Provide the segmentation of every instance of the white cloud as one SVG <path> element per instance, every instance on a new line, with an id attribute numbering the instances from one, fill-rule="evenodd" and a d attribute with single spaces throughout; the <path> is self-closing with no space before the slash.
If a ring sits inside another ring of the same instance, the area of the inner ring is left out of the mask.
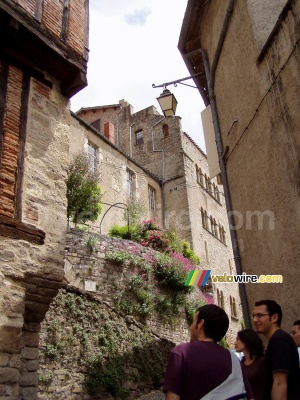
<path id="1" fill-rule="evenodd" d="M 137 9 L 132 12 L 133 13 L 127 14 L 125 15 L 125 19 L 128 24 L 128 25 L 135 26 L 141 26 L 145 25 L 148 15 L 151 14 L 151 10 L 147 7 L 143 9 Z"/>
<path id="2" fill-rule="evenodd" d="M 71 99 L 71 107 L 74 112 L 83 107 L 118 103 L 120 99 L 126 99 L 137 111 L 152 105 L 159 107 L 156 99 L 161 92 L 162 88 L 152 89 L 152 83 L 159 84 L 185 77 L 190 75 L 177 48 L 181 27 L 186 7 L 187 0 L 90 0 L 90 54 L 88 66 L 88 86 Z M 182 116 L 182 127 L 195 141 L 201 148 L 205 150 L 201 123 L 200 112 L 204 107 L 201 97 L 197 89 L 193 89 L 182 85 L 176 87 L 168 86 L 178 100 L 177 115 Z M 128 23 L 128 16 L 132 17 L 130 25 Z M 192 80 L 185 83 L 193 84 Z"/>

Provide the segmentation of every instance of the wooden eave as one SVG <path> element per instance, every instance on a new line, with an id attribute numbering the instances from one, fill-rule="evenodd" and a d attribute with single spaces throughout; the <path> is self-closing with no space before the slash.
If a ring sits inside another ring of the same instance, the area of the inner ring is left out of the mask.
<path id="1" fill-rule="evenodd" d="M 207 0 L 189 0 L 187 6 L 183 22 L 179 39 L 178 48 L 191 75 L 200 74 L 193 78 L 206 106 L 209 104 L 208 91 L 208 86 L 202 56 L 200 52 L 201 46 L 201 41 L 200 30 L 205 8 L 207 4 Z"/>
<path id="2" fill-rule="evenodd" d="M 65 96 L 69 98 L 84 88 L 87 84 L 86 71 L 87 73 L 87 61 L 73 51 L 60 40 L 41 27 L 39 23 L 20 9 L 13 5 L 11 1 L 5 0 L 0 1 L 0 33 L 1 37 L 0 48 L 0 53 L 2 57 L 6 57 L 11 60 L 29 70 L 46 72 L 61 82 L 61 93 Z"/>

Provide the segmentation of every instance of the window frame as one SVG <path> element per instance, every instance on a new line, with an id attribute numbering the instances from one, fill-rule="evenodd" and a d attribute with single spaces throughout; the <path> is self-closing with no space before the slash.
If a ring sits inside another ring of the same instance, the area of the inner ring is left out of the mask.
<path id="1" fill-rule="evenodd" d="M 156 191 L 152 186 L 148 185 L 148 192 L 149 210 L 151 211 L 155 211 L 156 207 Z"/>
<path id="2" fill-rule="evenodd" d="M 135 141 L 137 146 L 140 145 L 144 144 L 144 136 L 143 131 L 142 129 L 135 131 L 135 137 L 136 141 Z"/>
<path id="3" fill-rule="evenodd" d="M 88 141 L 87 148 L 87 152 L 89 163 L 89 168 L 90 172 L 94 173 L 96 171 L 98 164 L 97 155 L 98 157 L 98 147 L 92 143 L 93 142 Z M 90 151 L 91 147 L 94 150 L 93 153 L 91 152 Z"/>
<path id="4" fill-rule="evenodd" d="M 126 169 L 126 181 L 127 185 L 126 190 L 126 194 L 128 199 L 132 199 L 134 196 L 134 184 L 135 176 L 134 172 L 129 169 Z"/>

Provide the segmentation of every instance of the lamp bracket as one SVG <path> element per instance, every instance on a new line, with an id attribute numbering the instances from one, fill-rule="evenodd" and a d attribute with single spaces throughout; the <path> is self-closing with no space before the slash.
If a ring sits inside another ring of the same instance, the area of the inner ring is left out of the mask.
<path id="1" fill-rule="evenodd" d="M 168 88 L 166 87 L 173 84 L 175 87 L 177 83 L 181 83 L 183 81 L 191 79 L 201 74 L 202 73 L 197 73 L 197 74 L 187 77 L 176 80 L 169 82 L 164 83 L 159 85 L 152 84 L 152 87 L 155 88 L 163 87 L 164 89 Z M 192 87 L 196 88 L 197 87 L 191 86 Z"/>

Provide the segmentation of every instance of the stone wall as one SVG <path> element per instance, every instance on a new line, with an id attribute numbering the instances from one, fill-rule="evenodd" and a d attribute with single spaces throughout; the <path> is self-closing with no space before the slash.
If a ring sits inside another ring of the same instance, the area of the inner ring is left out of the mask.
<path id="1" fill-rule="evenodd" d="M 65 181 L 68 162 L 68 154 L 70 113 L 67 99 L 61 95 L 59 86 L 55 81 L 52 90 L 34 79 L 31 79 L 28 103 L 27 130 L 23 179 L 21 202 L 18 209 L 20 217 L 19 232 L 26 228 L 27 235 L 17 237 L 12 230 L 1 231 L 0 242 L 0 288 L 1 294 L 0 315 L 0 398 L 21 399 L 34 399 L 36 395 L 38 360 L 38 348 L 40 323 L 62 283 L 63 273 L 63 257 L 65 245 L 66 219 L 66 202 L 64 181 Z M 12 114 L 16 109 L 11 106 L 10 110 Z M 35 233 L 39 239 L 34 239 Z"/>
<path id="2" fill-rule="evenodd" d="M 65 264 L 65 277 L 69 286 L 94 293 L 94 297 L 106 302 L 112 306 L 116 303 L 116 296 L 120 291 L 124 291 L 128 285 L 130 276 L 133 271 L 128 266 L 110 261 L 105 258 L 108 252 L 116 251 L 128 251 L 135 250 L 140 251 L 145 248 L 134 242 L 101 235 L 92 235 L 95 239 L 95 247 L 92 253 L 88 250 L 87 243 L 92 234 L 73 229 L 67 233 Z M 189 332 L 185 317 L 184 310 L 178 316 L 178 322 L 174 328 L 168 324 L 163 323 L 156 315 L 146 320 L 147 326 L 154 332 L 175 343 L 189 340 Z"/>
<path id="3" fill-rule="evenodd" d="M 40 340 L 39 399 L 70 399 L 72 395 L 77 400 L 93 398 L 107 400 L 112 398 L 112 391 L 102 386 L 93 397 L 88 391 L 91 370 L 89 366 L 96 355 L 101 353 L 106 361 L 104 366 L 99 373 L 103 379 L 110 364 L 104 353 L 107 345 L 98 339 L 105 329 L 113 329 L 106 334 L 107 342 L 111 338 L 117 341 L 115 345 L 123 350 L 120 356 L 123 368 L 126 364 L 126 377 L 122 376 L 122 388 L 128 391 L 128 399 L 139 398 L 161 387 L 169 351 L 176 344 L 189 340 L 189 331 L 183 308 L 178 315 L 177 322 L 173 324 L 163 322 L 156 312 L 145 320 L 139 317 L 127 316 L 118 309 L 116 298 L 120 291 L 126 290 L 132 273 L 132 267 L 107 260 L 106 255 L 112 251 L 121 250 L 125 251 L 143 249 L 137 243 L 89 233 L 71 229 L 67 235 L 65 266 L 65 278 L 67 282 L 65 290 L 61 291 L 49 310 L 42 325 Z M 143 352 L 145 361 L 150 367 L 144 376 L 135 363 L 133 355 L 139 351 Z M 92 251 L 88 249 L 88 242 L 91 235 L 95 240 Z M 154 392 L 152 399 L 161 399 L 161 392 Z M 155 358 L 160 357 L 160 361 Z"/>
<path id="4" fill-rule="evenodd" d="M 214 90 L 223 145 L 226 150 L 226 164 L 231 198 L 237 226 L 236 231 L 240 248 L 242 269 L 246 274 L 258 274 L 283 275 L 283 283 L 264 284 L 260 283 L 247 283 L 246 288 L 251 314 L 255 301 L 266 298 L 274 299 L 283 307 L 283 329 L 290 330 L 291 323 L 299 317 L 299 308 L 294 299 L 298 297 L 300 286 L 299 260 L 300 256 L 299 239 L 299 169 L 300 139 L 299 96 L 300 81 L 299 68 L 299 47 L 300 1 L 277 1 L 276 5 L 281 5 L 281 10 L 273 6 L 273 2 L 256 2 L 248 0 L 235 3 L 218 64 L 214 81 Z M 189 20 L 184 21 L 186 38 L 197 38 L 195 48 L 186 40 L 184 52 L 192 52 L 200 47 L 207 49 L 209 61 L 213 60 L 220 34 L 220 30 L 213 27 L 222 26 L 226 13 L 227 4 L 214 0 L 198 8 L 189 9 L 197 21 L 198 13 L 205 13 L 205 18 L 199 23 L 191 24 Z M 268 36 L 259 38 L 261 32 L 255 32 L 255 19 L 259 17 L 260 22 L 265 20 Z M 194 58 L 192 62 L 193 71 L 203 71 L 203 60 Z M 260 39 L 263 39 L 264 49 L 258 49 Z M 260 3 L 254 15 L 252 5 Z"/>

